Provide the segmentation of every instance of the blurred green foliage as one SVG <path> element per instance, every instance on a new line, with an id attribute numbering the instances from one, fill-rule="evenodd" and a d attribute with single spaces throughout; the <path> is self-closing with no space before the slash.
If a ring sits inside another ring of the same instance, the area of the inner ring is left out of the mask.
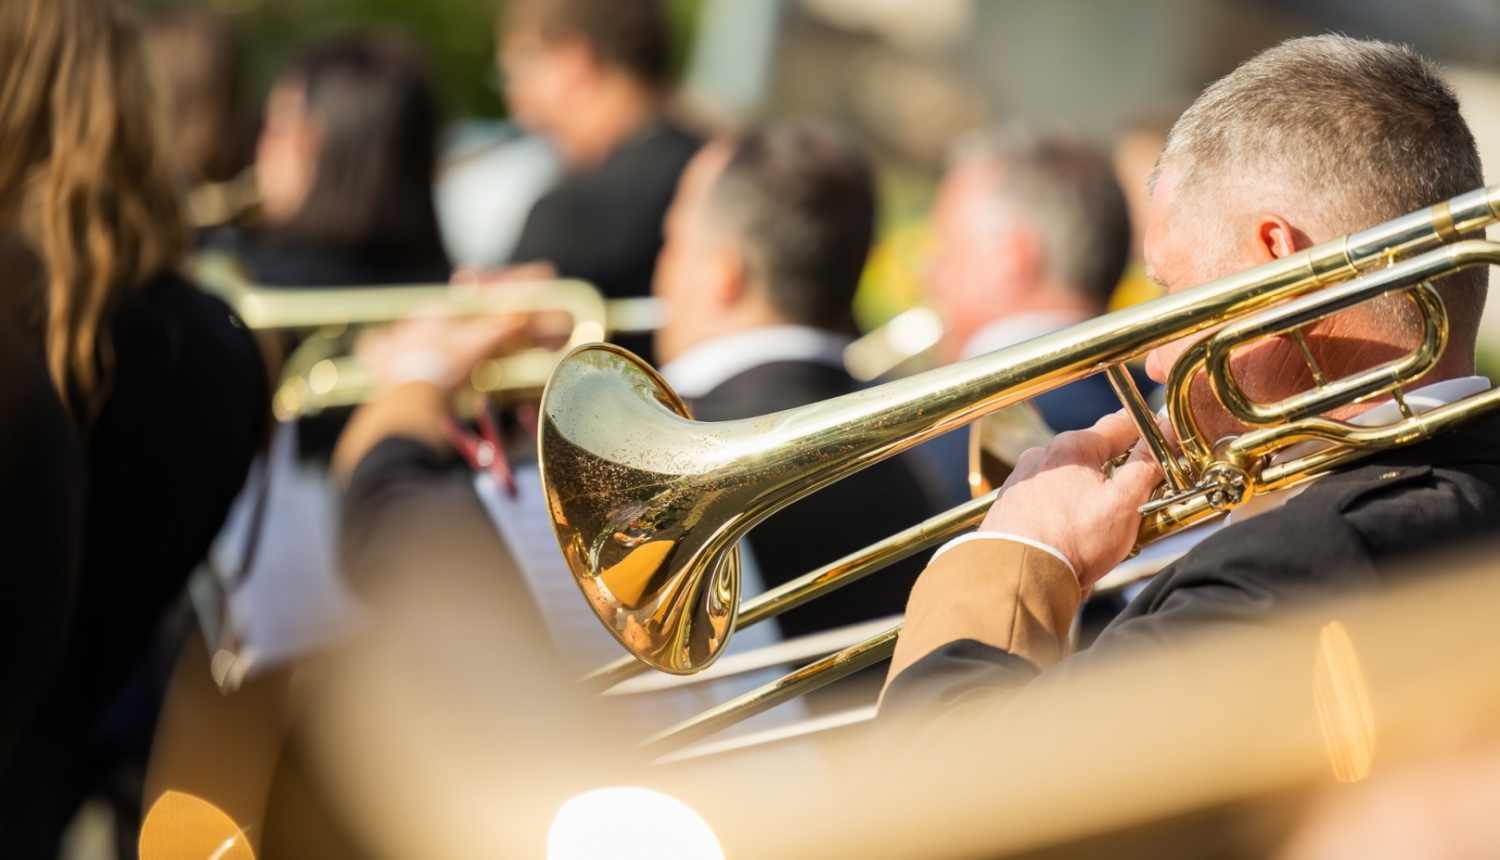
<path id="1" fill-rule="evenodd" d="M 302 50 L 319 39 L 352 32 L 399 33 L 413 43 L 425 56 L 449 118 L 504 116 L 504 105 L 497 90 L 498 79 L 494 66 L 494 22 L 499 0 L 134 0 L 134 5 L 145 14 L 187 6 L 206 7 L 230 20 L 244 53 L 248 102 L 256 109 L 279 71 Z M 662 0 L 672 29 L 675 68 L 682 69 L 701 0 Z"/>

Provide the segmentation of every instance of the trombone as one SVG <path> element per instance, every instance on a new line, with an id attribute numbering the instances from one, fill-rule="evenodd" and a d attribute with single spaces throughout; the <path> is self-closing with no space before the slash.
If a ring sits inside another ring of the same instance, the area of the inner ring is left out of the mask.
<path id="1" fill-rule="evenodd" d="M 223 299 L 248 328 L 259 330 L 295 330 L 306 335 L 285 362 L 272 405 L 277 419 L 285 421 L 318 414 L 325 409 L 355 405 L 369 398 L 375 381 L 354 352 L 355 341 L 365 328 L 427 311 L 446 315 L 527 314 L 536 317 L 535 341 L 560 345 L 534 345 L 504 357 L 487 360 L 472 370 L 469 386 L 476 392 L 498 398 L 538 397 L 551 370 L 570 349 L 604 339 L 609 333 L 650 331 L 660 324 L 663 313 L 658 300 L 648 298 L 605 301 L 594 287 L 577 279 L 509 284 L 498 287 L 441 284 L 322 288 L 268 287 L 251 283 L 237 259 L 223 253 L 204 253 L 193 260 L 193 277 L 207 290 Z"/>
<path id="2" fill-rule="evenodd" d="M 1275 261 L 990 354 L 831 400 L 759 418 L 709 424 L 690 421 L 683 403 L 650 367 L 620 348 L 598 343 L 575 348 L 553 371 L 541 404 L 540 465 L 556 538 L 581 592 L 629 656 L 593 672 L 586 680 L 606 686 L 651 668 L 682 676 L 711 667 L 733 634 L 978 525 L 997 490 L 741 604 L 737 542 L 768 515 L 849 473 L 1003 408 L 1094 373 L 1105 372 L 1166 478 L 1156 498 L 1143 509 L 1137 547 L 1231 510 L 1252 497 L 1313 478 L 1374 452 L 1432 437 L 1500 407 L 1499 388 L 1385 425 L 1367 428 L 1316 416 L 1343 405 L 1401 392 L 1435 364 L 1447 340 L 1447 313 L 1429 280 L 1470 266 L 1500 264 L 1500 244 L 1463 237 L 1500 220 L 1500 186 L 1473 192 Z M 1411 300 L 1421 318 L 1422 342 L 1409 354 L 1331 383 L 1306 352 L 1315 387 L 1278 403 L 1254 403 L 1239 389 L 1228 360 L 1239 347 L 1283 335 L 1299 340 L 1301 327 L 1387 294 Z M 900 629 L 898 625 L 658 734 L 645 743 L 656 751 L 677 748 L 890 656 Z M 1183 453 L 1174 455 L 1122 364 L 1171 341 L 1216 329 L 1184 353 L 1169 373 L 1166 409 Z M 1253 429 L 1229 441 L 1204 439 L 1188 405 L 1188 383 L 1202 371 L 1226 409 Z M 1273 462 L 1271 455 L 1306 441 L 1322 443 L 1313 451 Z"/>

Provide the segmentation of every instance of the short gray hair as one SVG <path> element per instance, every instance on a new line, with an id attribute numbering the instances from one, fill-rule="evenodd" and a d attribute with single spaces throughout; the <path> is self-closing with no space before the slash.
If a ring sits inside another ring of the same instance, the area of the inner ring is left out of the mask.
<path id="1" fill-rule="evenodd" d="M 1335 235 L 1352 232 L 1431 205 L 1483 185 L 1483 171 L 1473 135 L 1461 115 L 1458 99 L 1434 65 L 1407 47 L 1334 35 L 1292 39 L 1257 55 L 1206 89 L 1174 125 L 1152 177 L 1152 186 L 1165 166 L 1173 167 L 1179 196 L 1199 203 L 1221 195 L 1236 183 L 1260 183 L 1261 188 L 1294 186 L 1309 208 L 1304 214 Z M 1460 332 L 1477 328 L 1488 274 L 1481 267 L 1445 279 L 1443 295 Z"/>
<path id="2" fill-rule="evenodd" d="M 1126 200 L 1109 162 L 1090 145 L 1066 135 L 1012 127 L 967 138 L 954 150 L 955 164 L 978 163 L 996 167 L 1002 175 L 993 191 L 995 201 L 1023 216 L 1037 231 L 1043 247 L 1044 265 L 1049 277 L 1095 305 L 1104 308 L 1120 280 L 1130 252 L 1131 230 Z"/>

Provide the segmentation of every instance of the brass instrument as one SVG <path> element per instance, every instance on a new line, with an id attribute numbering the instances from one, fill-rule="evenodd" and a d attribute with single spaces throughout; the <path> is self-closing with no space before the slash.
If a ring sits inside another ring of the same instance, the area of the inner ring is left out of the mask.
<path id="1" fill-rule="evenodd" d="M 1500 220 L 1500 187 L 1473 191 L 1433 207 L 1263 265 L 980 357 L 824 402 L 759 418 L 709 424 L 690 421 L 681 401 L 651 368 L 617 347 L 600 344 L 577 348 L 555 368 L 543 398 L 539 449 L 544 485 L 559 545 L 583 593 L 607 628 L 632 655 L 594 672 L 588 680 L 605 686 L 652 667 L 671 674 L 698 673 L 721 655 L 735 628 L 764 620 L 977 525 L 996 494 L 991 493 L 739 605 L 738 541 L 765 517 L 847 474 L 988 414 L 1096 372 L 1106 373 L 1167 479 L 1157 499 L 1143 508 L 1138 545 L 1224 513 L 1254 496 L 1310 479 L 1376 451 L 1425 439 L 1500 407 L 1499 388 L 1418 415 L 1405 408 L 1400 392 L 1435 364 L 1447 339 L 1446 312 L 1428 280 L 1470 266 L 1500 263 L 1500 244 L 1462 237 Z M 1286 334 L 1300 342 L 1300 327 L 1387 294 L 1403 295 L 1421 313 L 1422 343 L 1409 355 L 1330 383 L 1304 348 L 1316 384 L 1310 391 L 1277 403 L 1257 404 L 1242 394 L 1227 360 L 1242 345 Z M 646 743 L 659 748 L 679 746 L 891 656 L 899 625 L 668 730 Z M 1175 457 L 1122 364 L 1168 342 L 1223 327 L 1186 351 L 1169 374 L 1166 406 L 1183 454 Z M 1203 437 L 1188 406 L 1188 383 L 1202 370 L 1229 411 L 1254 429 L 1224 442 Z M 1368 428 L 1316 416 L 1335 407 L 1390 393 L 1403 408 L 1401 421 Z M 1272 462 L 1269 455 L 1306 440 L 1325 443 L 1316 450 Z"/>
<path id="2" fill-rule="evenodd" d="M 210 228 L 233 223 L 252 223 L 260 219 L 260 195 L 254 166 L 249 166 L 227 181 L 202 183 L 191 189 L 187 196 L 188 219 L 192 226 L 199 229 Z"/>
<path id="3" fill-rule="evenodd" d="M 324 409 L 358 404 L 371 396 L 373 379 L 353 351 L 356 338 L 367 326 L 386 323 L 417 313 L 440 313 L 444 315 L 531 314 L 541 322 L 540 340 L 555 342 L 553 346 L 534 345 L 511 355 L 482 362 L 470 376 L 472 390 L 494 397 L 534 397 L 539 395 L 553 367 L 569 349 L 605 338 L 610 332 L 648 330 L 659 324 L 660 309 L 653 298 L 605 301 L 594 287 L 577 280 L 560 280 L 492 287 L 438 284 L 324 288 L 265 287 L 251 283 L 234 257 L 212 253 L 200 255 L 194 262 L 194 278 L 225 301 L 250 329 L 307 331 L 307 335 L 286 360 L 272 406 L 278 420 L 287 420 L 316 414 Z"/>

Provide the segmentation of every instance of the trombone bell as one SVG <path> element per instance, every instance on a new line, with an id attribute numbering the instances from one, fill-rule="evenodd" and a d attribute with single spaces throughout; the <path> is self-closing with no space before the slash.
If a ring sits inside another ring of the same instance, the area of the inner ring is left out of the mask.
<path id="1" fill-rule="evenodd" d="M 760 483 L 754 473 L 725 465 L 736 453 L 715 441 L 687 433 L 695 427 L 683 402 L 648 364 L 627 351 L 608 344 L 590 344 L 574 350 L 554 373 L 544 394 L 540 438 L 542 480 L 559 544 L 579 587 L 604 624 L 623 646 L 664 671 L 681 674 L 697 671 L 717 656 L 733 631 L 740 590 L 739 550 L 728 529 L 694 530 L 695 523 L 742 517 Z M 709 559 L 709 575 L 688 576 L 696 566 L 686 560 Z M 565 402 L 552 395 L 560 389 L 571 393 Z M 714 488 L 706 494 L 698 490 L 705 482 Z"/>
<path id="2" fill-rule="evenodd" d="M 716 660 L 733 632 L 740 588 L 735 545 L 752 527 L 781 508 L 852 472 L 984 416 L 1094 373 L 1109 372 L 1118 385 L 1127 379 L 1116 368 L 1166 343 L 1220 327 L 1220 334 L 1201 339 L 1176 362 L 1168 383 L 1168 408 L 1184 457 L 1164 463 L 1170 495 L 1141 522 L 1140 544 L 1217 514 L 1252 494 L 1288 486 L 1351 460 L 1500 408 L 1500 394 L 1470 399 L 1428 420 L 1418 416 L 1375 433 L 1306 415 L 1400 389 L 1433 365 L 1446 337 L 1446 318 L 1436 294 L 1420 283 L 1467 266 L 1500 264 L 1500 244 L 1461 238 L 1500 220 L 1500 187 L 1473 192 L 1272 262 L 980 357 L 820 403 L 757 418 L 715 423 L 691 422 L 676 394 L 641 360 L 615 347 L 588 344 L 566 355 L 548 382 L 541 406 L 540 460 L 556 536 L 578 584 L 613 635 L 642 662 L 675 675 L 701 670 Z M 1237 346 L 1266 337 L 1300 334 L 1300 327 L 1371 299 L 1404 293 L 1423 313 L 1424 341 L 1413 355 L 1280 403 L 1255 405 L 1240 395 L 1238 406 L 1266 423 L 1222 449 L 1199 433 L 1187 397 L 1190 379 L 1205 371 L 1228 402 L 1239 394 L 1226 358 Z M 1328 440 L 1329 450 L 1271 465 L 1268 454 L 1306 437 Z M 1167 449 L 1150 414 L 1137 402 L 1131 414 L 1159 459 Z"/>

